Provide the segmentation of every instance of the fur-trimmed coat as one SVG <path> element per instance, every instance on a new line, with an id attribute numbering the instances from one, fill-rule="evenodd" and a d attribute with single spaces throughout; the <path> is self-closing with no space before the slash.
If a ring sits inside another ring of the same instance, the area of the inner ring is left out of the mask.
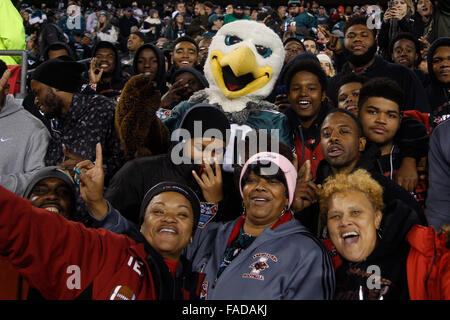
<path id="1" fill-rule="evenodd" d="M 168 129 L 157 117 L 155 112 L 160 107 L 161 95 L 154 82 L 150 81 L 148 77 L 143 75 L 132 76 L 126 84 L 121 95 L 115 111 L 115 126 L 127 161 L 135 158 L 166 153 L 170 145 L 170 134 Z"/>

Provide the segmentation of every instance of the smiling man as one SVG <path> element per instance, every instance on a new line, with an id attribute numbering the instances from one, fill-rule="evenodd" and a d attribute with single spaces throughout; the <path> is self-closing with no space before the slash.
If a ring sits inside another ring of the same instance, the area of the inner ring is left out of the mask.
<path id="1" fill-rule="evenodd" d="M 23 194 L 23 197 L 29 199 L 31 203 L 34 207 L 47 209 L 47 210 L 61 215 L 70 220 L 76 220 L 76 209 L 75 205 L 76 191 L 74 182 L 67 171 L 55 166 L 48 167 L 45 167 L 38 171 L 30 180 Z"/>
<path id="2" fill-rule="evenodd" d="M 33 207 L 45 209 L 55 214 L 60 215 L 69 220 L 75 221 L 77 220 L 75 203 L 76 193 L 74 182 L 67 172 L 59 167 L 43 167 L 32 175 L 23 191 L 20 195 L 24 198 L 28 199 Z M 42 295 L 35 289 L 29 286 L 27 281 L 6 261 L 0 259 L 0 278 L 9 280 L 0 282 L 0 296 L 4 299 L 43 299 Z"/>
<path id="3" fill-rule="evenodd" d="M 84 68 L 66 55 L 43 63 L 33 71 L 31 83 L 32 90 L 35 95 L 35 104 L 38 105 L 45 117 L 52 120 L 51 140 L 49 144 L 45 158 L 46 166 L 59 165 L 71 171 L 77 162 L 86 159 L 95 159 L 95 148 L 97 143 L 101 142 L 104 148 L 107 181 L 116 170 L 122 165 L 123 157 L 119 139 L 114 128 L 114 114 L 115 104 L 112 100 L 100 95 L 92 94 L 88 95 L 78 93 L 82 83 L 81 73 Z"/>
<path id="4" fill-rule="evenodd" d="M 198 64 L 199 58 L 199 49 L 197 43 L 191 38 L 187 36 L 178 38 L 174 42 L 174 48 L 172 52 L 172 63 L 174 67 L 174 70 L 184 67 L 194 67 Z"/>
<path id="5" fill-rule="evenodd" d="M 122 72 L 118 51 L 114 45 L 107 41 L 99 41 L 93 50 L 93 53 L 91 65 L 89 72 L 89 83 L 91 90 L 112 99 L 117 99 L 120 95 L 123 88 L 128 79 L 129 75 Z"/>
<path id="6" fill-rule="evenodd" d="M 316 58 L 312 54 L 306 54 L 304 59 L 299 59 L 287 68 L 284 79 L 288 90 L 288 99 L 290 106 L 285 113 L 288 119 L 293 133 L 296 152 L 300 166 L 307 160 L 311 160 L 311 170 L 314 177 L 319 163 L 323 158 L 322 152 L 320 148 L 320 126 L 330 108 L 326 99 L 327 77 Z"/>
<path id="7" fill-rule="evenodd" d="M 426 113 L 430 111 L 430 106 L 423 87 L 419 79 L 412 70 L 408 70 L 398 65 L 385 61 L 381 56 L 377 54 L 377 45 L 374 30 L 369 29 L 367 25 L 367 18 L 361 14 L 350 18 L 344 25 L 344 43 L 341 54 L 337 48 L 336 51 L 337 56 L 348 61 L 343 65 L 341 72 L 330 80 L 330 84 L 327 92 L 329 97 L 333 100 L 336 106 L 338 103 L 336 86 L 338 82 L 344 75 L 352 72 L 363 75 L 369 78 L 380 77 L 387 77 L 397 82 L 403 91 L 409 93 L 405 103 L 405 110 L 413 109 Z"/>

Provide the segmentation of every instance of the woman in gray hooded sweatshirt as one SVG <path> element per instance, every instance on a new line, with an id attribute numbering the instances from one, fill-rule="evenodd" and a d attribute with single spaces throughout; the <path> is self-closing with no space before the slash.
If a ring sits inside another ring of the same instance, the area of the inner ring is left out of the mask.
<path id="1" fill-rule="evenodd" d="M 250 158 L 245 164 L 240 177 L 240 189 L 243 200 L 244 212 L 241 217 L 227 223 L 210 223 L 203 229 L 196 233 L 193 243 L 187 247 L 187 258 L 192 260 L 193 268 L 206 274 L 202 287 L 201 299 L 218 300 L 254 300 L 331 299 L 334 293 L 335 279 L 331 261 L 320 241 L 294 218 L 290 208 L 293 201 L 298 172 L 287 158 L 277 153 L 269 152 L 261 152 Z"/>

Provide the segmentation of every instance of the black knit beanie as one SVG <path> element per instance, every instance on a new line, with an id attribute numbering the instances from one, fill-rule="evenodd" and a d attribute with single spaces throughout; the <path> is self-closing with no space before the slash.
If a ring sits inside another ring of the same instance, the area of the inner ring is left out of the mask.
<path id="1" fill-rule="evenodd" d="M 78 63 L 72 58 L 68 56 L 60 56 L 60 57 L 46 61 L 36 68 L 32 75 L 32 80 L 36 80 L 49 86 L 62 91 L 73 93 L 78 91 L 83 83 L 82 73 L 85 69 L 82 64 Z"/>
<path id="2" fill-rule="evenodd" d="M 185 129 L 190 133 L 190 137 L 193 138 L 203 137 L 204 133 L 209 129 L 214 129 L 218 130 L 222 133 L 222 137 L 225 142 L 227 136 L 227 132 L 230 128 L 230 124 L 225 114 L 221 110 L 216 107 L 212 105 L 200 103 L 195 105 L 187 111 L 180 125 L 180 128 Z M 196 133 L 195 126 L 195 122 L 201 122 L 201 131 Z M 198 136 L 199 133 L 202 136 Z"/>
<path id="3" fill-rule="evenodd" d="M 139 225 L 143 225 L 146 210 L 148 205 L 153 198 L 159 194 L 165 192 L 177 192 L 183 195 L 191 204 L 193 211 L 194 218 L 193 229 L 193 235 L 195 231 L 199 222 L 200 216 L 200 201 L 197 195 L 192 189 L 185 185 L 180 183 L 174 182 L 161 182 L 151 188 L 145 195 L 141 204 L 140 213 Z"/>

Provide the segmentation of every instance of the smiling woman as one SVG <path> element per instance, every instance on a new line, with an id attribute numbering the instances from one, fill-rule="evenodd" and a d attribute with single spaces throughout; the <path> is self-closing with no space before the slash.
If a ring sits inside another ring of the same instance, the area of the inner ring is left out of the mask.
<path id="1" fill-rule="evenodd" d="M 336 271 L 336 286 L 335 299 L 342 300 L 361 300 L 408 299 L 409 295 L 408 291 L 406 263 L 409 250 L 409 246 L 406 241 L 406 236 L 409 231 L 419 220 L 415 212 L 397 199 L 385 207 L 383 200 L 383 189 L 370 175 L 367 171 L 360 169 L 350 174 L 337 174 L 326 180 L 320 193 L 320 205 L 322 217 L 326 222 L 329 238 L 325 242 L 333 258 Z"/>
<path id="2" fill-rule="evenodd" d="M 270 300 L 314 299 L 330 299 L 334 290 L 334 276 L 328 255 L 318 240 L 294 218 L 290 209 L 298 176 L 296 170 L 289 160 L 280 154 L 271 152 L 262 152 L 254 155 L 246 163 L 241 172 L 239 186 L 243 200 L 244 212 L 240 218 L 224 223 L 210 223 L 203 229 L 197 230 L 193 243 L 188 246 L 187 257 L 193 260 L 193 267 L 203 270 L 206 274 L 202 287 L 202 298 L 213 300 L 219 299 Z"/>

